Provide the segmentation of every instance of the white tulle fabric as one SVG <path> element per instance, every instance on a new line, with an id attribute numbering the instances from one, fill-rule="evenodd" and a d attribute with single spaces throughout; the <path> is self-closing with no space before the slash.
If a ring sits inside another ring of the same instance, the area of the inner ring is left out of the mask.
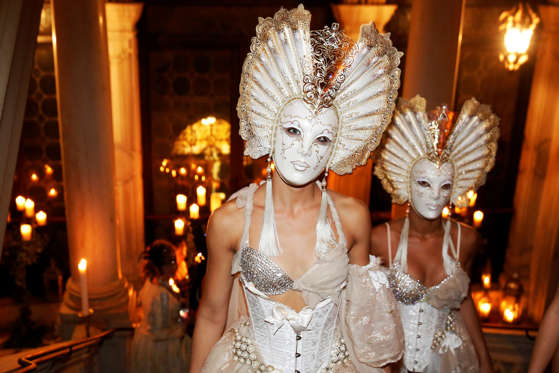
<path id="1" fill-rule="evenodd" d="M 401 373 L 407 373 L 408 371 L 430 373 L 450 372 L 457 373 L 470 373 L 479 372 L 478 358 L 474 347 L 458 309 L 467 295 L 469 286 L 469 277 L 461 268 L 458 260 L 460 247 L 460 225 L 458 224 L 458 239 L 456 247 L 452 241 L 450 233 L 451 221 L 447 220 L 444 224 L 444 234 L 442 252 L 443 264 L 447 277 L 437 285 L 428 288 L 407 274 L 407 239 L 409 231 L 409 224 L 406 218 L 401 234 L 397 252 L 390 266 L 392 272 L 391 276 L 409 277 L 409 282 L 400 282 L 396 285 L 408 284 L 407 288 L 396 288 L 397 297 L 401 297 L 410 292 L 422 292 L 423 296 L 417 302 L 398 302 L 401 320 L 405 336 L 405 351 Z M 454 330 L 446 331 L 439 345 L 432 346 L 437 333 L 445 330 L 445 324 L 452 311 L 454 319 Z M 389 254 L 391 258 L 390 229 L 387 222 L 387 229 Z"/>
<path id="2" fill-rule="evenodd" d="M 317 241 L 315 262 L 304 275 L 294 281 L 293 289 L 301 292 L 307 306 L 298 312 L 270 298 L 251 283 L 243 280 L 243 275 L 235 276 L 229 308 L 229 315 L 225 333 L 212 350 L 204 367 L 204 372 L 252 372 L 255 368 L 234 359 L 233 348 L 236 334 L 244 336 L 256 347 L 254 359 L 277 372 L 293 372 L 312 373 L 325 371 L 338 372 L 383 372 L 381 366 L 399 360 L 403 352 L 403 336 L 396 303 L 388 285 L 387 276 L 374 256 L 367 266 L 350 265 L 340 220 L 333 203 L 327 192 L 323 192 L 338 237 L 337 241 L 329 221 L 318 221 L 317 228 Z M 257 186 L 251 185 L 234 195 L 238 208 L 245 208 L 245 224 L 250 224 L 253 196 Z M 233 259 L 232 272 L 233 276 L 241 271 L 239 250 Z M 333 356 L 341 352 L 345 363 L 332 364 Z M 248 244 L 248 229 L 246 225 L 240 247 Z"/>
<path id="3" fill-rule="evenodd" d="M 185 339 L 182 325 L 178 322 L 180 305 L 177 299 L 161 286 L 146 281 L 139 294 L 139 300 L 143 310 L 144 318 L 136 329 L 134 335 L 131 348 L 131 371 L 141 373 L 176 373 L 183 372 L 188 368 L 187 347 L 188 339 Z"/>

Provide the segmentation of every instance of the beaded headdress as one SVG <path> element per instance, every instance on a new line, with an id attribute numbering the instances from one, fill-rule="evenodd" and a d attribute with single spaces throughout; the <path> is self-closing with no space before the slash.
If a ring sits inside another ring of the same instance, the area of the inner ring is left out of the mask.
<path id="1" fill-rule="evenodd" d="M 315 113 L 324 108 L 336 109 L 339 119 L 337 136 L 333 150 L 326 168 L 340 174 L 351 173 L 354 168 L 365 163 L 380 141 L 383 132 L 390 120 L 394 109 L 400 74 L 398 67 L 401 54 L 393 47 L 388 36 L 379 34 L 373 23 L 362 25 L 359 40 L 354 42 L 340 30 L 337 24 L 314 31 L 310 30 L 311 13 L 300 6 L 291 10 L 281 9 L 271 18 L 260 19 L 242 70 L 239 99 L 237 109 L 240 120 L 240 134 L 246 142 L 245 154 L 254 159 L 273 154 L 274 134 L 280 114 L 285 105 L 296 99 L 303 99 Z"/>
<path id="2" fill-rule="evenodd" d="M 310 30 L 311 13 L 300 6 L 291 10 L 281 9 L 271 18 L 260 18 L 256 30 L 256 36 L 252 38 L 250 50 L 243 64 L 237 110 L 240 121 L 240 135 L 246 141 L 245 154 L 255 159 L 268 155 L 269 163 L 273 154 L 274 137 L 282 110 L 294 100 L 302 100 L 316 114 L 327 107 L 335 110 L 338 118 L 336 138 L 326 166 L 326 173 L 330 169 L 340 175 L 351 173 L 356 166 L 365 164 L 373 150 L 378 146 L 383 132 L 391 119 L 399 85 L 400 71 L 398 67 L 401 55 L 392 45 L 388 35 L 380 35 L 372 22 L 361 26 L 359 40 L 354 42 L 342 32 L 337 24 L 314 31 Z M 273 257 L 281 253 L 275 225 L 270 170 L 268 165 L 264 218 L 258 251 Z M 320 216 L 326 216 L 326 189 L 324 181 Z"/>
<path id="3" fill-rule="evenodd" d="M 499 133 L 499 120 L 486 105 L 482 105 L 474 98 L 466 100 L 454 124 L 452 114 L 444 106 L 426 114 L 426 99 L 416 95 L 411 101 L 400 100 L 394 114 L 393 123 L 386 132 L 386 139 L 376 161 L 375 173 L 380 179 L 385 190 L 391 194 L 394 203 L 402 204 L 410 200 L 411 170 L 419 159 L 428 159 L 437 165 L 448 162 L 454 167 L 454 178 L 452 186 L 451 202 L 460 207 L 465 207 L 467 203 L 465 193 L 469 190 L 476 190 L 485 183 L 486 175 L 494 165 Z"/>

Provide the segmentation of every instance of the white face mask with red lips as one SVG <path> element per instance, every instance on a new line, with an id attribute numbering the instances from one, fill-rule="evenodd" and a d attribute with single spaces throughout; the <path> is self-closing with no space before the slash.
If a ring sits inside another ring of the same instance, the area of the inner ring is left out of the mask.
<path id="1" fill-rule="evenodd" d="M 410 179 L 411 205 L 418 214 L 427 219 L 432 220 L 441 216 L 442 209 L 449 203 L 451 197 L 454 174 L 454 167 L 448 162 L 444 163 L 438 167 L 436 164 L 425 158 L 420 160 L 413 166 Z"/>
<path id="2" fill-rule="evenodd" d="M 280 114 L 275 136 L 273 158 L 276 169 L 282 179 L 287 183 L 294 186 L 303 186 L 315 180 L 325 170 L 331 154 L 336 137 L 338 124 L 338 115 L 332 107 L 321 110 L 317 116 L 301 98 L 287 104 Z"/>

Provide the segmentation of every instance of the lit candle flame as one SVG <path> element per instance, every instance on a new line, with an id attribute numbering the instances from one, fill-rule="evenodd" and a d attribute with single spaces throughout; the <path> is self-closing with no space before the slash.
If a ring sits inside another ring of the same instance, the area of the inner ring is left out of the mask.
<path id="1" fill-rule="evenodd" d="M 169 278 L 169 282 L 168 280 L 169 285 L 173 292 L 178 293 L 176 294 L 180 293 L 180 289 L 179 288 L 176 284 L 173 278 Z"/>
<path id="2" fill-rule="evenodd" d="M 27 241 L 31 240 L 32 234 L 32 226 L 29 224 L 21 224 L 20 227 L 20 233 L 23 241 Z"/>
<path id="3" fill-rule="evenodd" d="M 41 210 L 35 214 L 35 218 L 38 225 L 41 226 L 45 226 L 47 222 L 47 214 L 43 211 Z"/>
<path id="4" fill-rule="evenodd" d="M 491 274 L 485 273 L 481 276 L 483 286 L 486 290 L 487 289 L 491 288 Z"/>
<path id="5" fill-rule="evenodd" d="M 32 173 L 30 177 L 31 181 L 33 182 L 37 182 L 39 179 L 38 175 L 36 173 Z"/>
<path id="6" fill-rule="evenodd" d="M 442 217 L 446 219 L 447 218 L 449 218 L 450 214 L 450 210 L 448 206 L 445 206 L 442 211 L 441 213 Z"/>
<path id="7" fill-rule="evenodd" d="M 57 189 L 53 187 L 51 188 L 50 188 L 48 192 L 48 196 L 51 198 L 53 198 L 57 197 L 58 193 Z"/>
<path id="8" fill-rule="evenodd" d="M 481 226 L 484 217 L 484 213 L 480 210 L 478 210 L 474 212 L 473 217 L 474 226 L 478 228 Z"/>
<path id="9" fill-rule="evenodd" d="M 195 256 L 194 261 L 199 264 L 200 263 L 204 260 L 205 260 L 205 259 L 204 255 L 200 252 Z"/>
<path id="10" fill-rule="evenodd" d="M 15 201 L 17 210 L 20 211 L 21 211 L 25 210 L 25 206 L 26 198 L 20 195 L 16 197 Z"/>
<path id="11" fill-rule="evenodd" d="M 80 273 L 85 273 L 87 269 L 87 260 L 85 258 L 81 258 L 81 259 L 78 264 L 78 269 Z"/>

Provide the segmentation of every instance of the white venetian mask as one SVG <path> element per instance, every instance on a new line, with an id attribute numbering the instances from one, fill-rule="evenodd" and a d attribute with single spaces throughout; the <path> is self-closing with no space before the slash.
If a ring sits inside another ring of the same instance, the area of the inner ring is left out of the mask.
<path id="1" fill-rule="evenodd" d="M 411 185 L 411 204 L 415 211 L 425 218 L 430 220 L 438 218 L 441 214 L 442 209 L 449 203 L 451 195 L 454 175 L 454 167 L 448 162 L 444 163 L 438 167 L 436 164 L 425 158 L 418 161 L 412 168 L 410 181 Z"/>
<path id="2" fill-rule="evenodd" d="M 273 157 L 276 169 L 283 180 L 291 185 L 302 186 L 316 179 L 324 170 L 329 159 L 337 133 L 338 121 L 338 116 L 335 110 L 331 108 L 321 110 L 318 115 L 314 114 L 302 99 L 298 99 L 287 104 L 280 114 L 276 132 Z"/>

